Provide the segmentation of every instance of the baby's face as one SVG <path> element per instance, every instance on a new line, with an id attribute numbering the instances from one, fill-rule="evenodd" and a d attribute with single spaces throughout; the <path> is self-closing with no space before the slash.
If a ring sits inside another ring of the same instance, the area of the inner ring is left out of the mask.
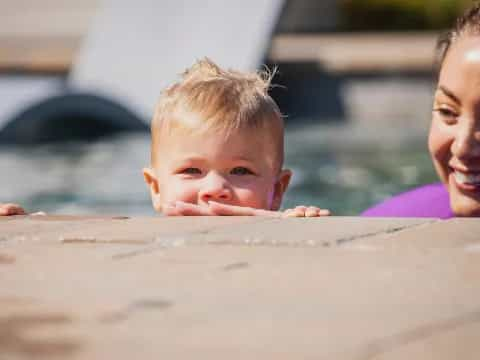
<path id="1" fill-rule="evenodd" d="M 210 200 L 227 204 L 265 209 L 277 210 L 280 206 L 283 193 L 287 186 L 290 178 L 290 172 L 286 170 L 279 172 L 278 167 L 279 156 L 277 154 L 278 148 L 274 141 L 273 136 L 265 131 L 256 129 L 249 129 L 234 133 L 234 135 L 226 137 L 218 133 L 210 133 L 193 135 L 184 133 L 178 131 L 163 138 L 159 146 L 157 166 L 153 168 L 144 170 L 145 177 L 150 187 L 154 206 L 159 212 L 167 204 L 180 201 L 201 205 L 207 205 Z"/>

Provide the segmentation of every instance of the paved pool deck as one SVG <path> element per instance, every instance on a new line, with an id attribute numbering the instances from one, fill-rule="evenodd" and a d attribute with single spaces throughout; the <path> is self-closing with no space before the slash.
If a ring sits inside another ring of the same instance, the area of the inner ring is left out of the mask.
<path id="1" fill-rule="evenodd" d="M 473 219 L 436 220 L 432 219 L 377 219 L 336 217 L 312 219 L 275 219 L 252 217 L 125 218 L 115 217 L 28 216 L 0 218 L 0 359 L 234 359 L 477 359 L 480 352 L 480 221 Z"/>
<path id="2" fill-rule="evenodd" d="M 418 72 L 431 73 L 434 67 L 434 49 L 438 34 L 433 32 L 414 33 L 377 33 L 315 34 L 308 35 L 296 34 L 284 34 L 275 36 L 272 40 L 266 61 L 275 64 L 315 64 L 319 69 L 331 73 L 349 73 Z M 40 35 L 4 36 L 0 33 L 0 72 L 37 73 L 47 73 L 60 74 L 67 73 L 70 69 L 81 45 L 81 36 L 67 35 Z"/>

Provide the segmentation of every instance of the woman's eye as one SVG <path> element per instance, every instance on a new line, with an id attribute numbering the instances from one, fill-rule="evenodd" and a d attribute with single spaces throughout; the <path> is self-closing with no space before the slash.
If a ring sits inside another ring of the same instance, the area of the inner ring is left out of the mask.
<path id="1" fill-rule="evenodd" d="M 245 167 L 236 167 L 232 169 L 230 173 L 234 175 L 250 175 L 254 174 L 252 171 Z"/>
<path id="2" fill-rule="evenodd" d="M 187 174 L 192 175 L 201 174 L 201 170 L 199 168 L 189 167 L 190 168 L 186 168 L 181 171 L 182 174 Z"/>
<path id="3" fill-rule="evenodd" d="M 442 107 L 434 109 L 434 112 L 439 114 L 442 118 L 447 124 L 451 124 L 455 122 L 457 120 L 455 119 L 458 115 L 454 111 L 448 108 L 443 108 Z"/>

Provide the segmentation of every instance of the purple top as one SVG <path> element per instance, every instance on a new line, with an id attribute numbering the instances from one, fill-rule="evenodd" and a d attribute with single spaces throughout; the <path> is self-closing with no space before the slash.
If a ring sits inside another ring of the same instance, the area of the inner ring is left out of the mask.
<path id="1" fill-rule="evenodd" d="M 435 183 L 416 188 L 412 190 L 405 192 L 388 199 L 383 202 L 372 207 L 364 211 L 361 215 L 368 217 L 428 217 L 446 219 L 455 217 L 449 205 L 449 196 L 447 191 L 443 184 L 439 183 Z"/>

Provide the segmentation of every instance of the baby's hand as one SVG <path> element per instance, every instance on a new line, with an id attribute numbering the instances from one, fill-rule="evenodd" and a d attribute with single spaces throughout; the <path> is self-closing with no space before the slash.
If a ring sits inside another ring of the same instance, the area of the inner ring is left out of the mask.
<path id="1" fill-rule="evenodd" d="M 321 209 L 317 207 L 298 206 L 293 209 L 288 209 L 282 212 L 232 205 L 231 205 L 210 201 L 208 206 L 205 206 L 178 201 L 174 203 L 169 204 L 163 208 L 164 214 L 168 216 L 263 216 L 280 218 L 285 217 L 313 217 L 328 216 L 330 215 L 330 211 L 326 209 Z"/>
<path id="2" fill-rule="evenodd" d="M 282 213 L 277 211 L 266 210 L 249 207 L 225 204 L 213 201 L 209 201 L 209 208 L 215 215 L 228 216 L 255 216 L 278 217 L 282 217 Z"/>
<path id="3" fill-rule="evenodd" d="M 162 213 L 167 216 L 212 216 L 217 215 L 207 206 L 203 206 L 191 203 L 184 202 L 180 201 L 176 201 L 164 205 L 162 209 Z"/>
<path id="4" fill-rule="evenodd" d="M 168 216 L 258 216 L 279 217 L 283 216 L 281 212 L 258 209 L 247 207 L 225 204 L 212 201 L 209 202 L 208 206 L 204 205 L 200 205 L 179 201 L 167 204 L 163 208 L 163 213 Z"/>
<path id="5" fill-rule="evenodd" d="M 0 216 L 20 215 L 25 215 L 25 211 L 20 205 L 11 203 L 0 203 Z"/>
<path id="6" fill-rule="evenodd" d="M 330 211 L 327 209 L 321 209 L 317 207 L 313 206 L 296 206 L 296 207 L 292 209 L 288 209 L 284 211 L 282 217 L 316 217 L 327 216 L 331 215 Z"/>

